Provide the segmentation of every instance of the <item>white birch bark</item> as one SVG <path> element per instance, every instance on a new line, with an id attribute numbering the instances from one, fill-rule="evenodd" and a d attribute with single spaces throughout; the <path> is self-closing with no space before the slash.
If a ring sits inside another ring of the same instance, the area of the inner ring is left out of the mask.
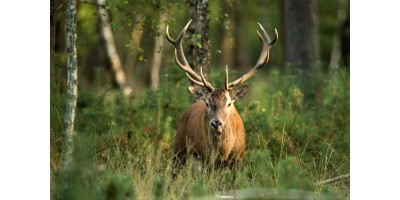
<path id="1" fill-rule="evenodd" d="M 69 170 L 71 165 L 73 148 L 74 124 L 75 115 L 77 99 L 78 92 L 77 89 L 78 78 L 77 71 L 78 64 L 77 63 L 77 47 L 76 42 L 77 38 L 76 25 L 76 0 L 67 0 L 66 17 L 66 37 L 67 59 L 67 102 L 64 121 L 64 135 L 65 139 L 64 154 L 64 170 Z"/>
<path id="2" fill-rule="evenodd" d="M 162 55 L 163 50 L 164 46 L 165 37 L 164 37 L 160 36 L 156 36 L 155 41 L 153 53 L 153 58 L 151 72 L 151 86 L 153 90 L 157 90 L 159 87 L 159 76 L 161 67 Z M 159 20 L 161 24 L 159 28 L 159 32 L 164 32 L 166 28 L 166 24 L 165 22 L 167 18 L 167 13 L 165 10 L 164 12 L 160 12 L 159 16 Z"/>
<path id="3" fill-rule="evenodd" d="M 106 10 L 101 7 L 99 7 L 99 16 L 101 20 L 101 28 L 102 36 L 105 41 L 106 44 L 107 54 L 111 62 L 112 71 L 113 71 L 115 75 L 115 79 L 118 85 L 122 90 L 125 95 L 129 95 L 132 91 L 131 87 L 128 86 L 126 81 L 126 77 L 121 64 L 120 58 L 117 52 L 113 37 L 112 31 L 108 14 Z M 97 0 L 97 4 L 101 5 L 105 5 L 106 4 L 106 0 Z"/>

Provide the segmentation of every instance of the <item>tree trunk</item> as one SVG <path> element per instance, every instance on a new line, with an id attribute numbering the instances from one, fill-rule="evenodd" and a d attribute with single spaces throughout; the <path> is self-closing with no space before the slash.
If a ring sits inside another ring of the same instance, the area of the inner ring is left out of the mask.
<path id="1" fill-rule="evenodd" d="M 57 24 L 57 23 L 59 19 L 59 11 L 62 6 L 64 6 L 61 4 L 65 3 L 63 1 L 61 2 L 57 0 L 54 0 L 50 1 L 50 23 L 50 55 L 53 55 L 55 51 L 56 38 Z M 53 60 L 52 58 L 51 60 Z M 52 64 L 51 66 L 53 66 Z"/>
<path id="2" fill-rule="evenodd" d="M 342 24 L 341 25 L 340 31 L 341 51 L 341 55 L 344 66 L 348 69 L 346 70 L 350 70 L 350 13 L 351 12 L 347 11 L 346 17 Z"/>
<path id="3" fill-rule="evenodd" d="M 76 25 L 76 0 L 67 0 L 66 17 L 66 36 L 67 58 L 67 102 L 64 121 L 65 150 L 64 161 L 64 169 L 69 170 L 71 165 L 72 159 L 73 145 L 74 127 L 74 123 L 76 107 L 78 91 L 77 90 L 78 77 L 77 70 L 78 66 L 77 61 L 77 47 L 76 42 L 77 38 Z"/>
<path id="4" fill-rule="evenodd" d="M 290 66 L 289 70 L 292 72 L 300 72 L 303 76 L 303 78 L 307 78 L 309 73 L 319 60 L 319 52 L 317 18 L 317 0 L 298 0 L 294 1 L 290 0 L 284 0 L 283 4 L 284 16 L 284 31 L 285 29 L 284 38 L 286 39 L 285 43 L 285 62 Z"/>
<path id="5" fill-rule="evenodd" d="M 228 27 L 221 26 L 221 33 L 223 33 L 222 37 L 221 48 L 222 50 L 221 55 L 222 59 L 221 60 L 222 66 L 228 65 L 228 66 L 231 70 L 233 66 L 234 68 L 233 59 L 233 51 L 234 49 L 233 44 L 234 46 L 232 30 L 234 30 L 233 27 L 232 22 L 227 25 Z M 223 12 L 228 14 L 228 16 L 230 16 L 234 15 L 234 12 L 232 8 L 232 5 L 228 4 L 229 3 L 225 1 L 221 2 L 223 10 Z"/>
<path id="6" fill-rule="evenodd" d="M 151 86 L 153 90 L 157 90 L 159 86 L 159 77 L 161 65 L 163 49 L 164 48 L 165 36 L 162 34 L 158 36 L 156 36 L 154 45 L 153 56 L 151 71 Z M 159 14 L 159 20 L 161 24 L 159 28 L 159 32 L 164 32 L 166 28 L 166 24 L 165 22 L 167 19 L 168 14 L 167 11 L 161 11 Z"/>
<path id="7" fill-rule="evenodd" d="M 121 62 L 118 54 L 116 48 L 113 37 L 112 30 L 110 24 L 110 22 L 107 11 L 101 7 L 99 7 L 99 16 L 101 20 L 101 22 L 102 36 L 106 44 L 107 53 L 110 60 L 111 61 L 112 69 L 115 75 L 115 79 L 118 85 L 125 95 L 127 95 L 131 94 L 132 90 L 127 84 L 125 74 L 121 65 Z M 97 4 L 101 5 L 105 5 L 106 4 L 106 0 L 97 0 Z"/>
<path id="8" fill-rule="evenodd" d="M 209 12 L 208 8 L 209 2 L 208 0 L 189 0 L 190 9 L 189 10 L 189 14 L 193 20 L 190 27 L 188 31 L 190 38 L 196 38 L 197 43 L 191 46 L 190 47 L 190 52 L 188 57 L 190 61 L 188 61 L 197 73 L 200 73 L 200 67 L 202 67 L 204 75 L 207 80 L 210 80 L 210 60 L 211 56 L 209 48 L 209 39 L 208 35 L 209 31 Z"/>
<path id="9" fill-rule="evenodd" d="M 232 38 L 228 32 L 228 30 L 224 29 L 223 34 L 222 43 L 221 47 L 222 45 L 222 66 L 228 65 L 229 69 L 230 68 L 234 67 L 233 62 L 233 45 Z"/>
<path id="10" fill-rule="evenodd" d="M 244 3 L 239 1 L 236 1 L 233 5 L 235 6 L 233 14 L 234 20 L 233 32 L 234 34 L 234 61 L 232 69 L 238 70 L 241 68 L 245 68 L 245 71 L 247 71 L 249 66 L 251 66 L 249 59 L 250 55 L 248 45 L 247 47 L 248 42 L 247 38 L 244 35 L 245 31 L 244 30 L 244 23 L 246 23 L 247 22 L 243 19 L 244 11 Z"/>
<path id="11" fill-rule="evenodd" d="M 131 37 L 130 46 L 132 53 L 128 54 L 128 58 L 126 60 L 125 65 L 126 67 L 127 81 L 130 86 L 134 86 L 134 72 L 140 46 L 140 42 L 143 34 L 144 25 L 146 17 L 142 14 L 141 13 L 137 13 L 135 22 L 136 22 L 135 26 L 132 31 L 131 33 Z"/>
<path id="12" fill-rule="evenodd" d="M 344 23 L 347 17 L 347 13 L 342 4 L 337 13 L 336 31 L 335 32 L 333 45 L 331 53 L 329 68 L 330 74 L 332 74 L 332 78 L 336 80 L 336 73 L 334 73 L 338 70 L 340 63 L 342 54 L 341 49 L 342 51 L 341 42 L 341 32 L 342 26 Z M 343 5 L 344 1 L 341 1 Z"/>

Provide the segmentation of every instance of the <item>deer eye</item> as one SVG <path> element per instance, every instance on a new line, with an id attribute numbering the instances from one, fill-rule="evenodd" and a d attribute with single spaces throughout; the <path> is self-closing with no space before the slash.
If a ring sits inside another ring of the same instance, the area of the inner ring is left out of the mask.
<path id="1" fill-rule="evenodd" d="M 206 101 L 206 106 L 209 107 L 209 105 Z"/>
<path id="2" fill-rule="evenodd" d="M 229 107 L 233 104 L 231 103 L 229 103 L 228 106 Z"/>

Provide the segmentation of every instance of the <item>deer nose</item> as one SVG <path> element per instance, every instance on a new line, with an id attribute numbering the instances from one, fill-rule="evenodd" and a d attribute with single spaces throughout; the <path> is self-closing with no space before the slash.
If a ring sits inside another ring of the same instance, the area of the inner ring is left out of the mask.
<path id="1" fill-rule="evenodd" d="M 216 129 L 221 126 L 222 126 L 223 122 L 222 124 L 222 121 L 221 121 L 217 119 L 218 120 L 213 120 L 212 119 L 211 124 L 214 129 Z"/>

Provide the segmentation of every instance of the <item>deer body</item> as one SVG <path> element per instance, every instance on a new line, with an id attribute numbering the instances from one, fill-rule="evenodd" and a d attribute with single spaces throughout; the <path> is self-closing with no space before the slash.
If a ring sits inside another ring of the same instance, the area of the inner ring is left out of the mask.
<path id="1" fill-rule="evenodd" d="M 225 87 L 222 89 L 215 88 L 205 79 L 201 67 L 199 75 L 193 70 L 186 59 L 182 46 L 182 40 L 187 28 L 192 21 L 190 20 L 175 40 L 169 35 L 167 25 L 166 34 L 168 41 L 175 46 L 175 62 L 181 69 L 185 71 L 187 76 L 197 87 L 193 86 L 189 86 L 189 91 L 197 101 L 190 106 L 184 113 L 179 122 L 177 133 L 175 140 L 174 155 L 173 161 L 174 165 L 174 178 L 179 168 L 184 165 L 188 156 L 193 155 L 205 163 L 209 163 L 216 167 L 223 167 L 228 166 L 235 171 L 242 169 L 242 161 L 245 148 L 245 129 L 241 118 L 234 105 L 235 101 L 245 96 L 248 89 L 247 85 L 239 86 L 252 76 L 268 62 L 270 48 L 277 40 L 278 34 L 275 28 L 275 39 L 271 40 L 263 27 L 259 23 L 263 36 L 257 31 L 261 42 L 263 46 L 258 60 L 255 66 L 248 72 L 241 77 L 230 83 L 228 81 L 228 69 L 226 65 L 225 83 Z"/>
<path id="2" fill-rule="evenodd" d="M 210 118 L 207 113 L 207 105 L 203 102 L 194 102 L 182 116 L 179 123 L 177 133 L 175 140 L 175 147 L 174 151 L 177 156 L 176 164 L 184 164 L 187 155 L 193 155 L 201 160 L 203 163 L 212 162 L 218 165 L 231 165 L 231 167 L 235 166 L 239 169 L 241 168 L 243 155 L 245 148 L 245 129 L 241 118 L 236 109 L 233 107 L 231 112 L 227 119 L 226 125 L 222 129 L 220 133 L 217 133 L 211 126 L 209 122 Z"/>

